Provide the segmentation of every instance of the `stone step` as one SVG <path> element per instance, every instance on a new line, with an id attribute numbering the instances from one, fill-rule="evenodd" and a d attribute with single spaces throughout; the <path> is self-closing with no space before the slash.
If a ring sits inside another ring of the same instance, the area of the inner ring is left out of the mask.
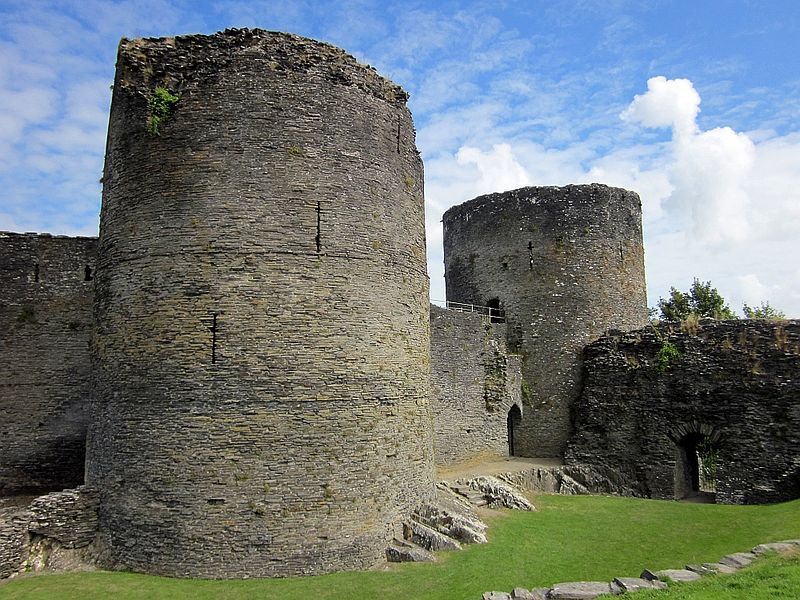
<path id="1" fill-rule="evenodd" d="M 391 544 L 386 549 L 386 557 L 389 562 L 435 562 L 436 558 L 432 553 L 418 546 L 402 540 L 393 540 Z"/>
<path id="2" fill-rule="evenodd" d="M 750 552 L 741 552 L 735 553 L 723 557 L 719 562 L 724 565 L 735 568 L 741 568 L 747 566 L 753 562 L 757 557 L 756 555 Z"/>
<path id="3" fill-rule="evenodd" d="M 449 550 L 460 550 L 461 546 L 459 542 L 436 530 L 414 520 L 411 520 L 403 524 L 403 535 L 406 540 L 423 548 L 430 551 Z"/>
<path id="4" fill-rule="evenodd" d="M 556 584 L 552 587 L 547 596 L 548 600 L 590 600 L 605 595 L 610 595 L 614 594 L 610 584 L 607 582 L 568 582 Z"/>
<path id="5" fill-rule="evenodd" d="M 663 582 L 658 580 L 652 580 L 644 578 L 638 578 L 618 577 L 613 579 L 611 586 L 612 592 L 619 593 L 633 592 L 648 589 L 666 589 L 667 585 Z"/>

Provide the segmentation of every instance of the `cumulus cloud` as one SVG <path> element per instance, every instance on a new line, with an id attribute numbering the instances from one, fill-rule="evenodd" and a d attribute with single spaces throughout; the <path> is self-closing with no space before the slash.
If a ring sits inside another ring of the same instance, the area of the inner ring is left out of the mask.
<path id="1" fill-rule="evenodd" d="M 691 81 L 687 79 L 677 79 L 669 80 L 662 76 L 657 76 L 648 80 L 647 85 L 648 91 L 642 95 L 635 95 L 634 99 L 625 111 L 620 115 L 623 120 L 641 124 L 647 127 L 672 127 L 676 136 L 683 136 L 690 135 L 696 132 L 696 120 L 701 100 Z"/>
<path id="2" fill-rule="evenodd" d="M 689 79 L 668 79 L 660 75 L 647 81 L 648 92 L 637 96 L 620 116 L 625 121 L 651 128 L 671 127 L 672 131 L 672 162 L 667 167 L 672 190 L 666 200 L 667 206 L 676 218 L 689 214 L 694 236 L 698 242 L 715 244 L 731 241 L 745 241 L 750 233 L 749 214 L 750 197 L 746 189 L 756 158 L 755 145 L 745 133 L 738 133 L 725 126 L 701 132 L 696 121 L 702 100 Z"/>

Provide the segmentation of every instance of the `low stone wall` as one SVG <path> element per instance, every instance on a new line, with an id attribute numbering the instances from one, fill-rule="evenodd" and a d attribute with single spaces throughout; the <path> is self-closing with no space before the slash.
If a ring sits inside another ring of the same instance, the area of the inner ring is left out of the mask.
<path id="1" fill-rule="evenodd" d="M 10 577 L 21 572 L 46 570 L 72 570 L 86 568 L 87 555 L 84 550 L 94 539 L 97 528 L 98 495 L 94 489 L 84 486 L 52 493 L 35 498 L 28 504 L 0 507 L 0 579 Z"/>
<path id="2" fill-rule="evenodd" d="M 508 456 L 509 444 L 507 421 L 509 410 L 515 403 L 521 409 L 521 381 L 519 356 L 507 353 L 505 342 L 505 325 L 489 323 L 484 316 L 476 313 L 463 313 L 431 305 L 431 357 L 432 405 L 436 464 L 442 466 L 483 457 Z"/>
<path id="3" fill-rule="evenodd" d="M 600 473 L 616 472 L 620 481 L 637 495 L 656 498 L 680 498 L 692 492 L 685 473 L 690 460 L 696 461 L 688 441 L 707 440 L 717 451 L 716 502 L 742 504 L 785 501 L 800 497 L 800 404 L 800 322 L 728 321 L 704 321 L 693 325 L 666 324 L 628 333 L 611 333 L 585 348 L 585 386 L 574 411 L 575 429 L 566 457 L 567 465 L 580 464 Z"/>

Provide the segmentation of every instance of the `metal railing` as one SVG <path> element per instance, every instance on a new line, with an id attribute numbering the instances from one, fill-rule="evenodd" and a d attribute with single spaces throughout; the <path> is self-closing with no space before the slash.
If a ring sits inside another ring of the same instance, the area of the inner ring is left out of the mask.
<path id="1" fill-rule="evenodd" d="M 443 308 L 459 312 L 474 313 L 481 314 L 487 322 L 496 323 L 505 323 L 505 313 L 501 308 L 449 301 L 441 300 L 431 300 L 432 303 Z"/>

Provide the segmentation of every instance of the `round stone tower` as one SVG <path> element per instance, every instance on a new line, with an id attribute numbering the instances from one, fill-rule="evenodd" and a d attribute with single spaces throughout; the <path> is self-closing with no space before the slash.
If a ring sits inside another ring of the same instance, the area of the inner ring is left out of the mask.
<path id="1" fill-rule="evenodd" d="M 532 187 L 482 196 L 448 210 L 443 217 L 446 291 L 448 300 L 497 307 L 505 312 L 510 349 L 522 355 L 523 392 L 523 412 L 521 420 L 513 425 L 514 454 L 535 457 L 562 457 L 570 431 L 570 409 L 580 390 L 582 347 L 610 328 L 626 330 L 645 326 L 647 314 L 640 200 L 636 193 L 593 183 L 560 187 Z"/>
<path id="2" fill-rule="evenodd" d="M 402 517 L 434 494 L 430 407 L 428 402 L 429 334 L 422 167 L 405 91 L 335 47 L 292 35 L 254 30 L 228 30 L 215 35 L 121 41 L 119 50 L 107 145 L 95 299 L 94 368 L 94 420 L 88 437 L 87 482 L 102 491 L 97 555 L 106 566 L 177 576 L 224 578 L 305 574 L 368 567 L 381 558 Z"/>

